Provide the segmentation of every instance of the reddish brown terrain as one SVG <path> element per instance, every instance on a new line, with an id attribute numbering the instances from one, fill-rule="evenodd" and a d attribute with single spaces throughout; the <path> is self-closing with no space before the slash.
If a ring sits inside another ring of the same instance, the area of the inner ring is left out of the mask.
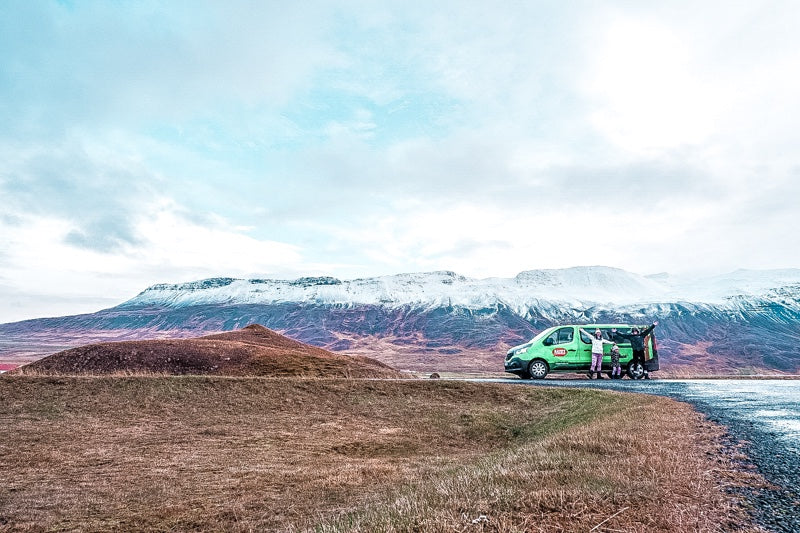
<path id="1" fill-rule="evenodd" d="M 59 352 L 14 370 L 13 373 L 36 374 L 131 374 L 147 373 L 173 375 L 193 375 L 204 374 L 234 376 L 323 377 L 399 377 L 401 373 L 382 363 L 367 357 L 338 354 L 290 339 L 258 324 L 253 324 L 239 330 L 196 338 L 108 342 L 88 345 Z"/>

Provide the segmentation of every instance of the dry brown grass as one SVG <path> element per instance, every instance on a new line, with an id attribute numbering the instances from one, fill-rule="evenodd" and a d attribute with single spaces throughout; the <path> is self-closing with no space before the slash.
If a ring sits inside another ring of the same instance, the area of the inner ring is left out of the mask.
<path id="1" fill-rule="evenodd" d="M 664 399 L 586 390 L 569 390 L 440 381 L 382 381 L 193 377 L 58 378 L 7 376 L 0 378 L 0 530 L 19 530 L 448 531 L 587 531 L 622 509 L 626 509 L 593 531 L 733 531 L 745 516 L 722 488 L 740 475 L 715 440 L 720 431 L 685 405 Z"/>

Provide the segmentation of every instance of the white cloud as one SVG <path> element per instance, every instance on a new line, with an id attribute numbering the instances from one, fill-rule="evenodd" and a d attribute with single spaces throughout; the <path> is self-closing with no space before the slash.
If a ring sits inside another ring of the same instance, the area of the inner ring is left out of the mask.
<path id="1" fill-rule="evenodd" d="M 655 22 L 632 18 L 623 18 L 613 22 L 607 30 L 601 43 L 592 50 L 595 62 L 589 75 L 586 89 L 587 97 L 597 105 L 591 115 L 592 123 L 613 143 L 628 151 L 645 154 L 703 142 L 715 131 L 716 123 L 726 103 L 724 93 L 703 78 L 704 70 L 693 62 L 691 37 Z"/>
<path id="2" fill-rule="evenodd" d="M 179 273 L 183 276 L 227 275 L 232 276 L 260 273 L 269 275 L 276 272 L 299 271 L 302 264 L 302 256 L 299 246 L 283 243 L 256 239 L 238 231 L 234 228 L 221 225 L 214 227 L 202 226 L 189 221 L 177 214 L 174 206 L 168 203 L 159 206 L 137 223 L 137 229 L 145 244 L 134 252 L 135 259 L 149 270 Z"/>
<path id="3" fill-rule="evenodd" d="M 655 8 L 610 9 L 590 33 L 594 38 L 583 43 L 590 68 L 580 87 L 588 104 L 591 123 L 611 145 L 632 155 L 649 157 L 689 146 L 703 151 L 707 163 L 712 169 L 728 162 L 739 168 L 752 162 L 791 158 L 797 163 L 791 147 L 800 137 L 791 124 L 800 111 L 795 95 L 800 89 L 800 55 L 797 35 L 788 22 L 800 16 L 800 7 L 794 2 L 727 4 L 679 2 L 661 5 Z"/>
<path id="4" fill-rule="evenodd" d="M 674 251 L 673 242 L 683 239 L 710 216 L 709 209 L 701 205 L 687 205 L 667 212 L 660 210 L 629 212 L 622 206 L 608 205 L 601 217 L 594 211 L 583 210 L 573 203 L 526 202 L 522 200 L 505 206 L 467 202 L 431 205 L 423 202 L 399 201 L 388 213 L 372 215 L 357 228 L 321 224 L 314 230 L 328 235 L 330 243 L 326 252 L 334 256 L 350 250 L 373 268 L 373 272 L 390 273 L 404 271 L 450 270 L 474 277 L 510 276 L 531 268 L 556 268 L 592 264 L 626 267 L 645 273 L 657 271 Z"/>
<path id="5" fill-rule="evenodd" d="M 111 254 L 71 245 L 65 239 L 76 227 L 64 218 L 19 215 L 13 224 L 0 221 L 0 231 L 4 236 L 1 249 L 4 259 L 0 266 L 0 281 L 5 286 L 4 291 L 18 305 L 4 308 L 0 314 L 0 321 L 18 320 L 62 311 L 67 303 L 74 303 L 74 312 L 87 312 L 128 299 L 153 283 L 186 281 L 216 276 L 271 276 L 275 277 L 298 276 L 319 265 L 304 264 L 300 248 L 290 244 L 256 239 L 223 222 L 211 226 L 194 223 L 182 216 L 180 207 L 163 200 L 150 205 L 132 224 L 139 241 Z"/>

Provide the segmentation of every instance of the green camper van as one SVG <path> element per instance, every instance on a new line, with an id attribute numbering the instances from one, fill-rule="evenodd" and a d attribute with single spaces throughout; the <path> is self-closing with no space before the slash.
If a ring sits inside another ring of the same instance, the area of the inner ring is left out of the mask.
<path id="1" fill-rule="evenodd" d="M 551 372 L 587 372 L 591 364 L 591 341 L 585 334 L 580 332 L 581 328 L 591 333 L 600 328 L 604 339 L 612 340 L 612 328 L 621 333 L 629 333 L 634 326 L 625 324 L 587 324 L 554 326 L 541 332 L 528 342 L 509 349 L 504 360 L 505 371 L 519 376 L 524 379 L 542 379 Z M 649 372 L 658 371 L 659 365 L 655 335 L 652 331 L 645 339 L 645 368 L 632 362 L 632 348 L 627 341 L 617 342 L 620 350 L 620 363 L 622 368 L 632 380 L 643 377 L 645 369 Z M 611 368 L 610 351 L 611 345 L 605 345 L 602 370 L 610 374 Z"/>

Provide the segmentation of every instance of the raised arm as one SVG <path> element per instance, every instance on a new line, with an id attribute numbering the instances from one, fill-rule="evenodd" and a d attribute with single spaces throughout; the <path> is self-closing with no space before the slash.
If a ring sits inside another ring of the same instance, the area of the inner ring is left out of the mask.
<path id="1" fill-rule="evenodd" d="M 618 337 L 622 339 L 629 340 L 633 336 L 629 334 L 625 334 L 618 331 L 615 328 L 611 330 L 612 334 L 614 337 Z"/>
<path id="2" fill-rule="evenodd" d="M 642 331 L 640 335 L 644 337 L 651 333 L 654 329 L 658 323 L 657 321 L 650 326 Z"/>

